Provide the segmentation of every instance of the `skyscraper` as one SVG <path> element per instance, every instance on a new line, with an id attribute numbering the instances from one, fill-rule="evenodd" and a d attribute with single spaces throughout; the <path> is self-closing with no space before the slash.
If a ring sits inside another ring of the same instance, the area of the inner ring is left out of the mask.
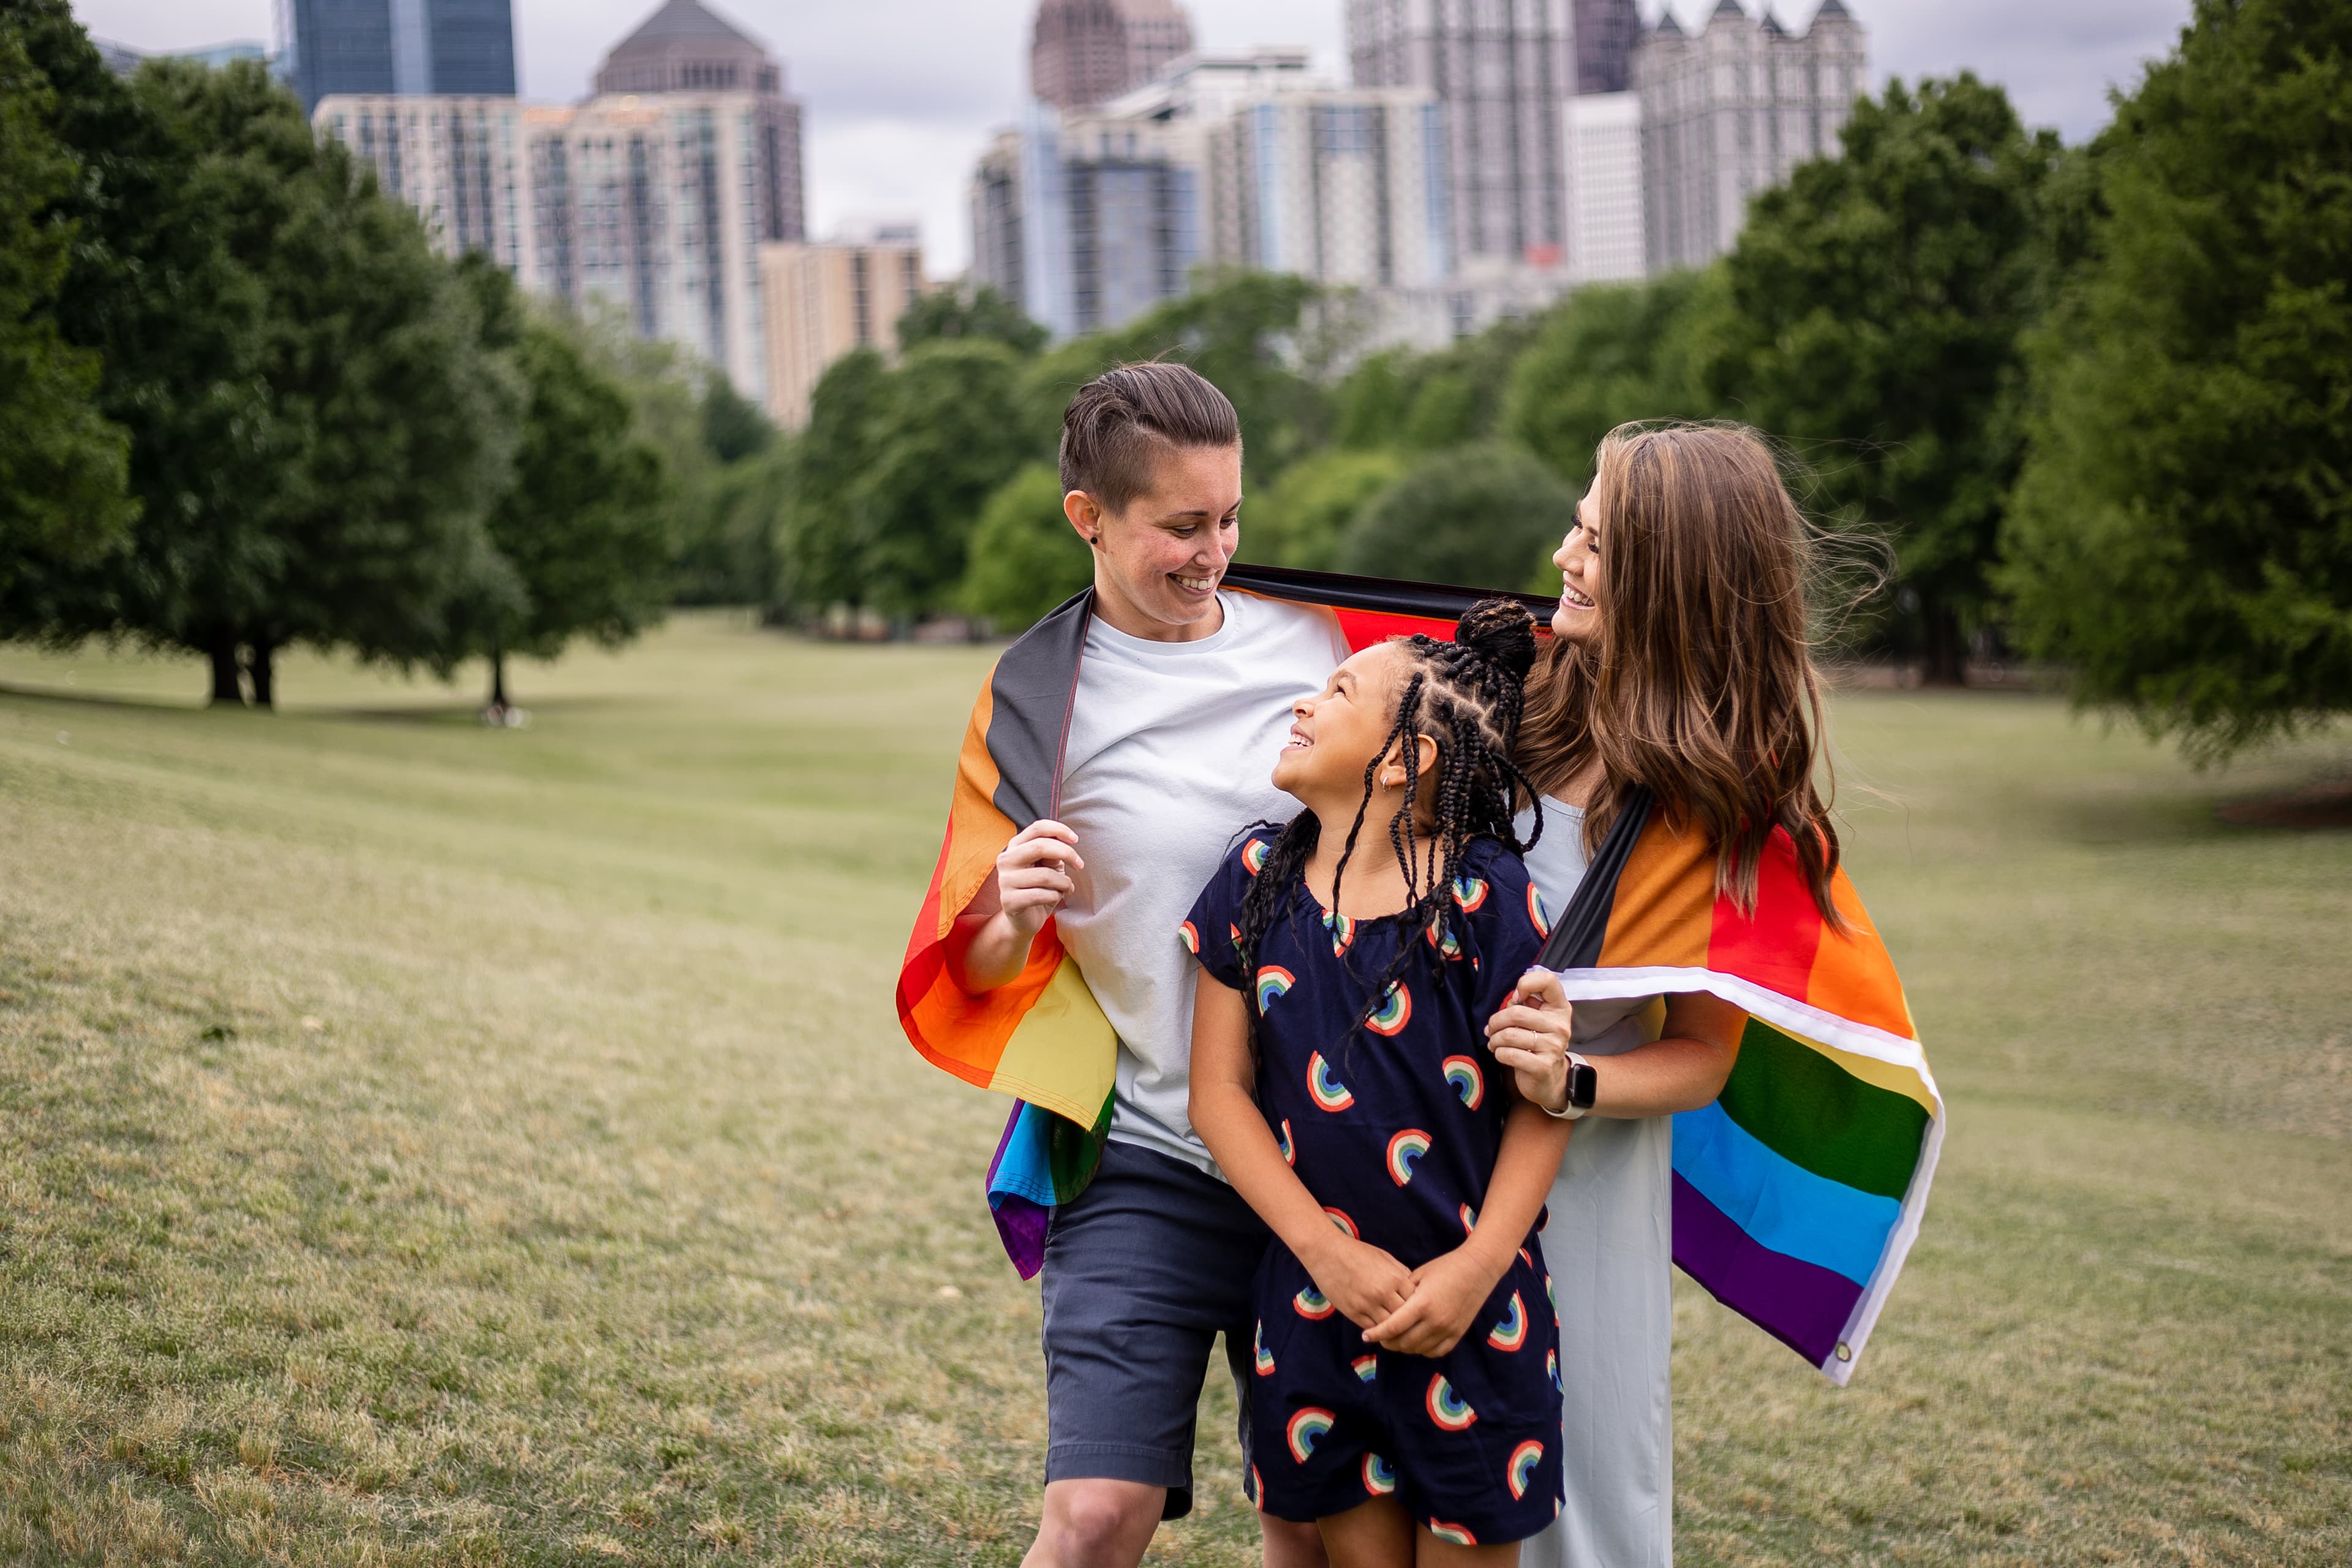
<path id="1" fill-rule="evenodd" d="M 867 235 L 820 243 L 783 242 L 761 247 L 761 273 L 765 318 L 767 407 L 781 425 L 795 430 L 809 422 L 814 390 L 827 368 L 855 349 L 868 348 L 894 359 L 898 350 L 898 322 L 906 310 L 928 291 L 918 236 L 911 224 L 879 226 Z"/>
<path id="2" fill-rule="evenodd" d="M 1172 0 L 1042 0 L 1034 18 L 1031 58 L 1031 95 L 1066 111 L 1088 109 L 1159 76 L 1171 62 L 1192 50 L 1190 21 Z"/>
<path id="3" fill-rule="evenodd" d="M 799 105 L 784 94 L 782 70 L 762 47 L 692 0 L 670 0 L 604 59 L 595 97 L 572 107 L 524 107 L 510 96 L 335 92 L 318 102 L 312 121 L 373 166 L 383 187 L 419 210 L 444 252 L 485 251 L 532 289 L 581 305 L 596 297 L 624 310 L 641 336 L 676 341 L 725 371 L 744 396 L 761 398 L 766 377 L 759 247 L 804 237 Z"/>
<path id="4" fill-rule="evenodd" d="M 1044 103 L 1034 103 L 1020 128 L 998 137 L 974 174 L 974 279 L 1012 297 L 1030 317 L 1060 337 L 1121 325 L 1163 300 L 1181 296 L 1201 253 L 1200 173 L 1193 156 L 1193 126 L 1096 112 L 1060 115 Z"/>
<path id="5" fill-rule="evenodd" d="M 1442 119 L 1433 98 L 1423 89 L 1306 87 L 1265 93 L 1240 104 L 1208 129 L 1207 259 L 1248 269 L 1292 273 L 1321 284 L 1380 289 L 1435 288 L 1448 276 L 1448 199 L 1443 178 Z"/>
<path id="6" fill-rule="evenodd" d="M 1633 72 L 1640 106 L 1646 247 L 1650 271 L 1702 264 L 1736 244 L 1752 195 L 1784 181 L 1799 163 L 1837 153 L 1838 137 L 1855 97 L 1867 89 L 1867 39 L 1841 0 L 1823 0 L 1803 35 L 1790 35 L 1768 9 L 1751 19 L 1734 0 L 1722 0 L 1697 34 L 1685 34 L 1668 11 L 1635 52 Z"/>
<path id="7" fill-rule="evenodd" d="M 1359 87 L 1414 87 L 1429 89 L 1444 109 L 1446 130 L 1445 157 L 1452 196 L 1453 251 L 1458 268 L 1474 274 L 1517 267 L 1557 268 L 1566 244 L 1563 108 L 1577 81 L 1569 0 L 1348 0 L 1347 30 L 1352 77 Z"/>
<path id="8" fill-rule="evenodd" d="M 281 68 L 309 111 L 329 94 L 513 96 L 516 85 L 510 0 L 277 0 L 282 58 Z"/>
<path id="9" fill-rule="evenodd" d="M 1579 95 L 1616 93 L 1631 88 L 1631 56 L 1643 35 L 1637 0 L 1573 0 L 1573 33 L 1576 69 L 1573 91 Z"/>

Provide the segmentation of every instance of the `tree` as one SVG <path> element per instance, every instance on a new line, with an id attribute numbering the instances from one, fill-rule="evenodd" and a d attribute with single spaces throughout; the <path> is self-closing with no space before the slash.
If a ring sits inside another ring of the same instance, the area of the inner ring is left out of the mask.
<path id="1" fill-rule="evenodd" d="M 513 358 L 521 374 L 525 395 L 511 479 L 487 518 L 488 539 L 505 571 L 479 575 L 458 619 L 459 652 L 480 652 L 492 665 L 489 712 L 501 718 L 510 710 L 505 675 L 509 653 L 552 658 L 576 635 L 613 647 L 630 639 L 658 616 L 667 596 L 668 553 L 660 458 L 632 433 L 633 411 L 624 389 L 594 369 L 571 340 L 525 306 L 508 275 L 476 256 L 461 266 L 480 306 L 485 344 Z"/>
<path id="2" fill-rule="evenodd" d="M 1479 443 L 1433 455 L 1422 460 L 1367 507 L 1345 536 L 1339 558 L 1343 569 L 1357 574 L 1500 589 L 1518 589 L 1540 579 L 1544 563 L 1571 526 L 1579 497 L 1559 476 L 1524 450 L 1498 443 Z"/>
<path id="3" fill-rule="evenodd" d="M 2079 700 L 2126 708 L 2153 734 L 2178 734 L 2196 756 L 2213 758 L 2352 708 L 2352 11 L 2323 0 L 2200 0 L 2174 55 L 2153 66 L 2092 149 L 2100 202 L 2089 252 L 2032 347 L 2032 455 L 2016 487 L 2001 575 L 2018 634 L 2030 652 L 2066 661 Z"/>
<path id="4" fill-rule="evenodd" d="M 1020 307 L 991 286 L 948 285 L 919 297 L 901 315 L 896 326 L 898 342 L 902 353 L 927 342 L 970 340 L 996 341 L 1024 358 L 1034 355 L 1045 344 L 1048 331 L 1024 315 Z"/>
<path id="5" fill-rule="evenodd" d="M 1408 352 L 1393 348 L 1365 356 L 1341 381 L 1336 394 L 1335 442 L 1345 449 L 1370 450 L 1400 444 L 1407 416 L 1409 393 L 1405 371 Z"/>
<path id="6" fill-rule="evenodd" d="M 864 603 L 864 578 L 860 553 L 862 483 L 872 464 L 877 419 L 889 371 L 878 353 L 858 348 L 829 365 L 812 394 L 811 422 L 792 442 L 785 501 L 776 540 L 777 568 L 772 602 L 781 613 L 804 617 L 835 605 Z"/>
<path id="7" fill-rule="evenodd" d="M 737 392 L 724 372 L 712 368 L 704 378 L 701 405 L 704 444 L 720 464 L 730 464 L 764 452 L 778 437 L 776 426 L 761 408 Z"/>
<path id="8" fill-rule="evenodd" d="M 1367 506 L 1402 475 L 1404 459 L 1390 451 L 1336 448 L 1310 456 L 1289 468 L 1260 496 L 1244 503 L 1239 556 L 1251 562 L 1321 570 L 1337 569 L 1346 531 Z"/>
<path id="9" fill-rule="evenodd" d="M 1291 275 L 1203 271 L 1192 292 L 1165 302 L 1125 327 L 1058 344 L 1034 361 L 1024 377 L 1024 423 L 1032 449 L 1044 454 L 1057 438 L 1063 409 L 1079 386 L 1111 365 L 1165 357 L 1187 363 L 1227 395 L 1240 419 L 1247 467 L 1255 479 L 1272 479 L 1283 467 L 1327 443 L 1330 420 L 1328 400 L 1321 387 L 1292 366 L 1289 358 L 1307 308 L 1318 297 L 1317 286 Z"/>
<path id="10" fill-rule="evenodd" d="M 407 208 L 381 196 L 339 146 L 319 143 L 296 102 L 254 64 L 215 71 L 176 61 L 150 62 L 127 87 L 108 74 L 70 16 L 43 0 L 15 0 L 30 52 L 58 90 L 58 132 L 88 170 L 77 197 L 88 218 L 59 324 L 73 342 L 105 354 L 104 407 L 132 434 L 132 487 L 144 504 L 129 550 L 92 567 L 28 571 L 11 591 L 6 623 L 60 640 L 117 633 L 209 656 L 215 701 L 242 702 L 241 673 L 263 706 L 274 700 L 274 653 L 296 640 L 400 664 L 440 664 L 451 642 L 446 615 L 478 573 L 496 570 L 480 516 L 501 486 L 513 413 L 511 374 L 480 348 L 474 306 Z"/>
<path id="11" fill-rule="evenodd" d="M 2002 502 L 2021 461 L 2022 336 L 2036 305 L 2035 236 L 2039 190 L 2060 150 L 2053 132 L 2027 135 L 2002 91 L 1965 72 L 1950 81 L 1891 82 L 1879 100 L 1861 100 L 1843 132 L 1843 154 L 1800 165 L 1788 184 L 1756 196 L 1738 244 L 1725 263 L 1730 307 L 1706 373 L 1708 396 L 1797 445 L 1819 468 L 1820 499 L 1830 510 L 1889 536 L 1902 588 L 1916 597 L 1927 679 L 1954 683 L 1963 679 L 1966 629 L 1986 609 Z"/>
<path id="12" fill-rule="evenodd" d="M 1092 554 L 1069 524 L 1062 509 L 1063 492 L 1057 468 L 1041 462 L 1025 465 L 990 498 L 972 533 L 960 600 L 967 613 L 989 618 L 1000 632 L 1022 631 L 1092 581 Z"/>
<path id="13" fill-rule="evenodd" d="M 1507 434 L 1543 459 L 1580 492 L 1590 485 L 1597 446 L 1612 428 L 1633 419 L 1704 417 L 1711 413 L 1692 365 L 1692 334 L 1721 290 L 1721 272 L 1669 273 L 1645 284 L 1583 289 L 1546 317 L 1533 341 L 1511 369 L 1501 421 Z"/>
<path id="14" fill-rule="evenodd" d="M 105 417 L 96 401 L 103 363 L 96 352 L 67 342 L 53 313 L 79 225 L 57 205 L 76 182 L 79 166 L 49 130 L 56 95 L 29 58 L 12 21 L 0 13 L 0 589 L 5 589 L 20 553 L 81 558 L 118 538 L 137 510 L 127 493 L 129 434 Z"/>
<path id="15" fill-rule="evenodd" d="M 1010 350 L 994 342 L 964 340 L 931 342 L 915 350 L 882 380 L 866 431 L 871 464 L 850 489 L 851 509 L 856 526 L 856 601 L 897 616 L 913 616 L 945 605 L 963 574 L 970 532 L 988 498 L 1019 468 L 1029 449 L 1005 416 L 1016 395 L 1020 363 Z"/>

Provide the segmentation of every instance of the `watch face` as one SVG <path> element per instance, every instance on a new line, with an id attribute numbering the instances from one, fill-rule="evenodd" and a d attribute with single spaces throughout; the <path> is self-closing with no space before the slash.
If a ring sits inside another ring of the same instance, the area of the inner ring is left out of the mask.
<path id="1" fill-rule="evenodd" d="M 1590 1063 L 1570 1063 L 1567 1085 L 1569 1104 L 1580 1110 L 1589 1110 L 1593 1105 L 1597 1089 L 1597 1074 Z"/>

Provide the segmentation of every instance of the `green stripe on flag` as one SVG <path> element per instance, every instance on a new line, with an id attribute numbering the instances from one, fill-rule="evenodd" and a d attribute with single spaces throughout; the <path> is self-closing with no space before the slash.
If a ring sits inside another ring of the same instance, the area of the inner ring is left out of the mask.
<path id="1" fill-rule="evenodd" d="M 1929 1115 L 1916 1100 L 1863 1082 L 1828 1058 L 1752 1016 L 1742 1037 L 1739 1056 L 1718 1102 L 1730 1119 L 1769 1148 L 1816 1174 L 1869 1193 L 1899 1199 L 1905 1194 L 1916 1164 Z"/>

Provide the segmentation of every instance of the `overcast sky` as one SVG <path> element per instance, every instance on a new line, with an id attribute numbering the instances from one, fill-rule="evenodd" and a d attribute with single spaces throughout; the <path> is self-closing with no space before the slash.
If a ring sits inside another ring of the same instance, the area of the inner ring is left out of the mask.
<path id="1" fill-rule="evenodd" d="M 1024 89 L 1031 0 L 705 0 L 717 12 L 765 43 L 785 61 L 788 88 L 804 101 L 811 232 L 822 237 L 847 222 L 908 215 L 920 220 L 931 272 L 951 275 L 967 262 L 964 182 L 990 129 L 1013 118 Z M 2071 141 L 2081 141 L 2106 121 L 2109 87 L 2133 83 L 2145 59 L 2166 53 L 2189 13 L 2189 0 L 1845 0 L 1868 32 L 1873 66 L 1879 78 L 1949 74 L 1965 68 L 2005 85 L 2030 124 L 2056 126 Z M 602 54 L 658 5 L 658 0 L 515 0 L 521 92 L 530 99 L 562 101 L 583 96 Z M 271 0 L 75 0 L 75 11 L 94 35 L 144 50 L 177 49 L 246 38 L 273 41 Z M 1185 0 L 1202 47 L 1223 52 L 1265 44 L 1308 44 L 1320 68 L 1343 76 L 1341 0 Z M 1673 0 L 1678 19 L 1694 26 L 1714 8 L 1714 0 Z M 1809 17 L 1817 0 L 1779 0 L 1784 22 Z M 1655 16 L 1660 0 L 1644 0 L 1644 15 Z"/>

